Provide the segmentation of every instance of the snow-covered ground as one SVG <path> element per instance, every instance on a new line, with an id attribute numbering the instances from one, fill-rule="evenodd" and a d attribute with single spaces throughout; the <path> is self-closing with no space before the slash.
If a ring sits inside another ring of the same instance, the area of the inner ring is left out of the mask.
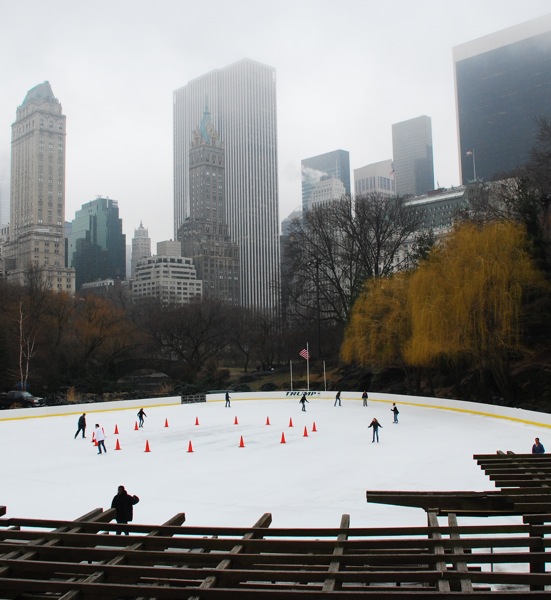
<path id="1" fill-rule="evenodd" d="M 142 401 L 147 414 L 143 428 L 135 430 L 138 406 L 136 402 L 4 411 L 0 413 L 0 505 L 7 506 L 7 516 L 74 519 L 97 507 L 108 508 L 119 484 L 140 497 L 133 522 L 160 524 L 179 512 L 186 512 L 186 525 L 250 526 L 265 512 L 273 513 L 273 527 L 338 527 L 342 513 L 351 515 L 351 527 L 425 525 L 424 511 L 366 503 L 366 490 L 488 490 L 495 489 L 472 458 L 474 453 L 495 453 L 498 449 L 528 453 L 536 435 L 551 450 L 550 416 L 526 411 L 504 411 L 505 419 L 494 406 L 470 405 L 475 412 L 465 410 L 465 402 L 442 409 L 401 397 L 397 402 L 400 411 L 399 424 L 393 424 L 390 399 L 373 395 L 365 408 L 359 398 L 345 399 L 341 407 L 333 407 L 333 400 L 312 398 L 303 413 L 297 399 L 232 400 L 231 408 L 226 408 L 223 401 L 181 405 L 174 398 L 165 405 L 151 406 L 152 401 Z M 91 441 L 94 424 L 98 423 L 105 429 L 108 454 L 100 455 Z M 87 412 L 87 439 L 73 438 L 81 412 Z M 374 416 L 381 422 L 380 443 L 372 443 L 372 430 L 367 428 Z"/>

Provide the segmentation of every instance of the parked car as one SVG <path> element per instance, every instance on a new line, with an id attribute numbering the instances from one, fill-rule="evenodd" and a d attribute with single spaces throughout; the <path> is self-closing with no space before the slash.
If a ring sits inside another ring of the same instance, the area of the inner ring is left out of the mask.
<path id="1" fill-rule="evenodd" d="M 44 399 L 33 395 L 26 391 L 21 391 L 13 390 L 6 393 L 0 394 L 0 409 L 19 408 L 30 408 L 44 405 Z"/>

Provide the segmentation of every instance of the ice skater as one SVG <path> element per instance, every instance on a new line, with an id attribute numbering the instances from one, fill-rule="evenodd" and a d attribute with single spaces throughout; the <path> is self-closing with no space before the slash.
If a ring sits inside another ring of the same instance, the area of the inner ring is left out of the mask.
<path id="1" fill-rule="evenodd" d="M 116 509 L 116 519 L 117 523 L 125 524 L 131 522 L 133 519 L 133 506 L 139 502 L 139 498 L 135 495 L 129 495 L 125 489 L 121 484 L 118 488 L 118 493 L 114 497 L 112 501 L 111 508 Z M 121 530 L 117 530 L 117 535 L 121 535 Z M 126 530 L 125 535 L 130 535 Z"/>
<path id="2" fill-rule="evenodd" d="M 225 398 L 225 407 L 231 407 L 230 402 L 230 396 L 228 391 L 226 391 Z"/>
<path id="3" fill-rule="evenodd" d="M 82 432 L 82 438 L 85 438 L 86 422 L 86 413 L 84 413 L 79 417 L 78 422 L 78 428 L 76 433 L 75 434 L 74 438 L 76 439 L 79 433 Z"/>
<path id="4" fill-rule="evenodd" d="M 398 424 L 398 417 L 399 411 L 395 403 L 394 402 L 391 409 L 392 413 L 393 411 L 394 417 L 393 423 Z"/>
<path id="5" fill-rule="evenodd" d="M 541 443 L 538 437 L 535 437 L 535 442 L 532 447 L 532 454 L 543 454 L 545 453 L 545 449 L 543 445 Z"/>
<path id="6" fill-rule="evenodd" d="M 383 427 L 382 426 L 375 417 L 367 428 L 373 428 L 373 436 L 372 443 L 375 442 L 375 438 L 378 444 L 379 442 L 379 438 L 378 429 Z"/>
<path id="7" fill-rule="evenodd" d="M 302 404 L 302 411 L 306 412 L 305 403 L 309 403 L 306 397 L 306 393 L 305 392 L 299 402 Z"/>
<path id="8" fill-rule="evenodd" d="M 368 395 L 367 391 L 364 391 L 362 395 L 363 405 L 365 407 L 369 406 L 368 405 L 367 403 Z"/>
<path id="9" fill-rule="evenodd" d="M 139 421 L 139 426 L 140 428 L 143 427 L 144 423 L 144 417 L 147 417 L 146 413 L 144 411 L 142 407 L 139 412 L 137 414 Z"/>
<path id="10" fill-rule="evenodd" d="M 335 402 L 334 401 L 334 406 L 337 406 L 337 404 L 340 406 L 342 406 L 341 401 L 341 391 L 338 391 L 336 395 Z"/>
<path id="11" fill-rule="evenodd" d="M 105 454 L 107 451 L 105 445 L 105 434 L 103 428 L 100 428 L 100 424 L 96 424 L 94 432 L 97 443 L 98 450 L 98 454 L 102 454 L 102 447 Z"/>

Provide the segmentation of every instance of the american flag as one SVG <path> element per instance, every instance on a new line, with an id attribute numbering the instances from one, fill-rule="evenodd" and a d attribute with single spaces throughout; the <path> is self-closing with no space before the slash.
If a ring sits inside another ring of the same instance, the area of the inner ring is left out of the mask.
<path id="1" fill-rule="evenodd" d="M 305 359 L 308 360 L 310 356 L 308 350 L 305 348 L 299 352 L 299 355 Z"/>

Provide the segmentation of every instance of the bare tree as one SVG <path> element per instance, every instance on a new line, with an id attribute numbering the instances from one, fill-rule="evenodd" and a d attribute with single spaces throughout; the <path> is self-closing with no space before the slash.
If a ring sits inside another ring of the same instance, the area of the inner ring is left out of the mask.
<path id="1" fill-rule="evenodd" d="M 287 275 L 284 290 L 289 300 L 289 307 L 301 318 L 316 318 L 319 323 L 344 323 L 348 321 L 351 308 L 362 289 L 366 280 L 372 277 L 383 276 L 406 267 L 411 250 L 406 250 L 406 244 L 419 228 L 422 221 L 422 212 L 407 205 L 402 197 L 387 197 L 380 194 L 370 194 L 352 198 L 346 197 L 330 203 L 314 207 L 306 212 L 302 220 L 296 220 L 291 226 L 291 232 L 284 258 L 284 268 Z"/>

